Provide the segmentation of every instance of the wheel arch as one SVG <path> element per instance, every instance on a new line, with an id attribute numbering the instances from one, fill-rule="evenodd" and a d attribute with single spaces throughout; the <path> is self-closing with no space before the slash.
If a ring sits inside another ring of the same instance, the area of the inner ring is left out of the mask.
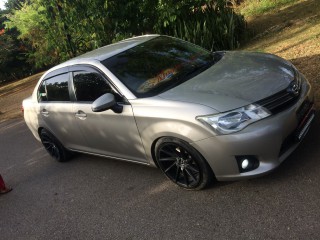
<path id="1" fill-rule="evenodd" d="M 185 137 L 182 136 L 180 139 L 180 137 L 167 135 L 168 136 L 162 136 L 157 138 L 152 142 L 151 147 L 151 152 L 152 160 L 154 164 L 157 168 L 159 168 L 158 161 L 157 163 L 156 156 L 156 145 L 159 140 L 165 138 L 170 138 L 175 139 L 179 141 L 181 141 L 187 144 L 195 150 L 204 160 L 207 164 L 211 171 L 211 173 L 214 179 L 216 180 L 215 173 L 214 174 L 214 169 L 212 169 L 212 167 L 203 155 L 195 146 L 190 144 L 191 142 L 184 140 Z"/>
<path id="2" fill-rule="evenodd" d="M 202 172 L 200 179 L 199 185 L 198 185 L 189 189 L 195 190 L 199 190 L 205 187 L 210 185 L 211 182 L 216 181 L 216 178 L 213 169 L 201 153 L 193 146 L 189 142 L 184 140 L 180 138 L 169 136 L 163 136 L 156 139 L 152 144 L 152 150 L 153 160 L 155 163 L 171 181 L 174 181 L 177 185 L 181 186 L 181 184 L 177 183 L 177 177 L 175 177 L 175 182 L 172 177 L 170 173 L 166 171 L 174 166 L 170 164 L 168 169 L 164 171 L 168 166 L 164 168 L 163 161 L 158 162 L 157 158 L 162 151 L 158 152 L 157 147 L 161 149 L 167 145 L 174 144 L 172 145 L 178 146 L 180 153 L 181 148 L 185 150 L 198 160 L 194 160 L 197 162 L 197 166 L 200 167 L 198 170 Z M 185 188 L 189 188 L 189 180 L 187 182 L 187 187 L 184 185 Z M 169 153 L 164 153 L 167 154 Z M 161 161 L 161 156 L 160 159 Z M 182 160 L 185 161 L 187 160 Z"/>
<path id="3" fill-rule="evenodd" d="M 71 152 L 67 149 L 64 146 L 56 136 L 49 130 L 43 127 L 39 127 L 38 129 L 39 137 L 43 145 L 51 157 L 55 158 L 56 160 L 60 162 L 64 162 L 70 159 L 72 156 Z"/>
<path id="4" fill-rule="evenodd" d="M 61 141 L 56 135 L 57 134 L 52 133 L 54 132 L 52 131 L 46 127 L 41 126 L 41 127 L 38 128 L 38 134 L 40 139 L 40 137 L 41 131 L 44 130 L 50 133 L 56 140 L 60 142 L 60 145 L 61 143 L 64 147 L 65 145 L 64 146 L 64 142 Z"/>
<path id="5" fill-rule="evenodd" d="M 159 168 L 158 164 L 156 160 L 156 145 L 159 140 L 163 138 L 171 138 L 179 140 L 184 142 L 190 145 L 191 139 L 187 138 L 186 136 L 180 135 L 176 133 L 164 133 L 162 134 L 160 133 L 156 135 L 156 136 L 153 140 L 149 141 L 152 143 L 148 146 L 148 152 L 146 153 L 148 157 L 149 157 L 151 161 L 150 164 L 155 166 L 158 168 Z M 201 153 L 196 149 L 199 154 Z M 202 154 L 201 155 L 202 157 Z"/>

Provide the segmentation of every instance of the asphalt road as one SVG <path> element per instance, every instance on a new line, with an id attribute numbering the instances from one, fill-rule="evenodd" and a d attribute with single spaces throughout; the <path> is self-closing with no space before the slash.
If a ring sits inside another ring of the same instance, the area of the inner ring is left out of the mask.
<path id="1" fill-rule="evenodd" d="M 183 190 L 170 183 L 159 170 L 135 164 L 84 155 L 80 155 L 66 163 L 58 163 L 50 158 L 40 144 L 33 137 L 22 120 L 11 121 L 0 124 L 0 172 L 8 184 L 14 188 L 12 192 L 0 196 L 0 239 L 7 240 L 16 239 L 163 239 L 320 239 L 320 121 L 318 116 L 310 132 L 296 151 L 273 173 L 264 177 L 239 182 L 217 183 L 205 190 L 196 192 Z"/>

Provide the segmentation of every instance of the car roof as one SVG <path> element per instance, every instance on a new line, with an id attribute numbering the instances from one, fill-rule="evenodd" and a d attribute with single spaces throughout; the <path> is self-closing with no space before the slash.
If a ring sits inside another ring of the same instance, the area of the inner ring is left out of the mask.
<path id="1" fill-rule="evenodd" d="M 142 43 L 157 37 L 161 35 L 153 34 L 151 35 L 145 35 L 131 38 L 112 44 L 102 47 L 86 53 L 78 56 L 58 65 L 53 68 L 52 70 L 68 66 L 79 63 L 84 61 L 88 62 L 94 60 L 101 61 L 111 57 L 120 53 L 136 46 Z"/>

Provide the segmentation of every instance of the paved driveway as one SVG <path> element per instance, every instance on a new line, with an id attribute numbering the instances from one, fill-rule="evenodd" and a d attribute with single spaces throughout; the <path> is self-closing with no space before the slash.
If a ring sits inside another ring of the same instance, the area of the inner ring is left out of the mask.
<path id="1" fill-rule="evenodd" d="M 297 151 L 273 173 L 267 176 L 247 181 L 216 184 L 203 191 L 196 192 L 183 190 L 175 186 L 165 179 L 160 170 L 134 164 L 84 155 L 80 155 L 66 163 L 59 163 L 52 160 L 33 137 L 22 120 L 11 121 L 0 124 L 0 172 L 5 179 L 14 189 L 10 194 L 0 195 L 0 239 L 171 239 L 320 239 L 320 130 L 318 117 L 309 134 Z"/>

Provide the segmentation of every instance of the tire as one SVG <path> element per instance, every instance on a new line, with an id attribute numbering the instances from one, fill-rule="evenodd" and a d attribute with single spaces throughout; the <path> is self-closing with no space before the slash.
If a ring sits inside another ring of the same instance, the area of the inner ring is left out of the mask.
<path id="1" fill-rule="evenodd" d="M 68 160 L 69 160 L 70 156 L 71 156 L 70 152 L 66 150 L 64 146 L 58 141 L 56 137 L 48 131 L 46 129 L 42 129 L 40 133 L 40 138 L 43 145 L 51 157 L 60 162 L 64 162 Z"/>
<path id="2" fill-rule="evenodd" d="M 168 178 L 173 182 L 179 186 L 189 190 L 199 190 L 204 188 L 210 183 L 213 178 L 213 173 L 210 167 L 204 158 L 191 146 L 187 142 L 174 138 L 165 137 L 160 139 L 159 139 L 155 146 L 155 154 L 157 163 L 159 167 L 166 176 Z"/>

